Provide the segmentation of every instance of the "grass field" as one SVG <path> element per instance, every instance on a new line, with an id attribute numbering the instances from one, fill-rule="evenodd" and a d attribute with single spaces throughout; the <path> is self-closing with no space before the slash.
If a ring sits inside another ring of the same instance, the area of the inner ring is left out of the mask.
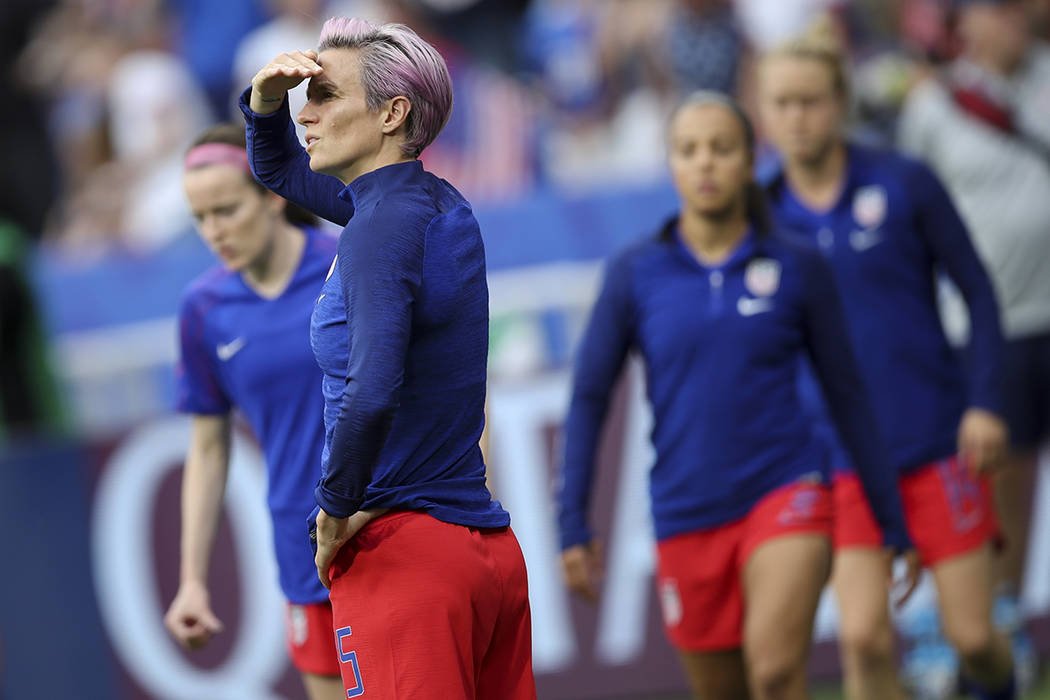
<path id="1" fill-rule="evenodd" d="M 832 685 L 825 684 L 814 686 L 812 700 L 844 700 L 844 696 L 839 685 Z M 1037 687 L 1030 693 L 1019 700 L 1050 700 L 1050 671 L 1045 671 L 1042 675 Z M 657 697 L 633 698 L 629 700 L 691 700 L 689 695 L 676 695 L 670 696 L 662 695 Z"/>
<path id="2" fill-rule="evenodd" d="M 1043 672 L 1040 682 L 1034 691 L 1024 696 L 1021 700 L 1050 700 L 1050 673 Z M 844 696 L 839 687 L 835 686 L 814 687 L 813 700 L 843 700 Z"/>

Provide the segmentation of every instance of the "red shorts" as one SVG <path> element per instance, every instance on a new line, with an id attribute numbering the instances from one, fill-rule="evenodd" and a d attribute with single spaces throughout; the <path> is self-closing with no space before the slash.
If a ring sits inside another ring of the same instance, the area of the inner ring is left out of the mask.
<path id="1" fill-rule="evenodd" d="M 741 647 L 745 603 L 742 586 L 742 575 L 749 556 L 763 543 L 779 536 L 796 533 L 819 533 L 831 537 L 833 508 L 831 490 L 824 483 L 796 482 L 769 493 L 743 518 L 719 527 L 676 535 L 659 542 L 657 584 L 667 634 L 674 646 L 683 651 L 703 652 L 733 649 Z"/>
<path id="2" fill-rule="evenodd" d="M 535 700 L 536 692 L 532 669 L 531 627 L 525 561 L 511 528 L 478 529 L 446 523 L 420 512 L 404 511 L 387 514 L 368 523 L 337 555 L 330 570 L 332 603 L 341 670 L 347 697 L 408 698 Z"/>
<path id="3" fill-rule="evenodd" d="M 287 644 L 293 665 L 301 673 L 331 676 L 336 676 L 340 674 L 339 660 L 334 643 L 332 606 L 328 602 L 303 605 L 289 603 L 286 610 Z"/>
<path id="4" fill-rule="evenodd" d="M 992 504 L 988 478 L 975 476 L 955 456 L 927 464 L 901 477 L 899 481 L 902 503 L 909 533 L 924 566 L 931 567 L 948 558 L 976 549 L 997 537 L 998 528 Z M 834 541 L 836 549 L 852 547 L 881 547 L 882 536 L 858 477 L 850 473 L 836 474 L 833 484 L 835 507 Z"/>

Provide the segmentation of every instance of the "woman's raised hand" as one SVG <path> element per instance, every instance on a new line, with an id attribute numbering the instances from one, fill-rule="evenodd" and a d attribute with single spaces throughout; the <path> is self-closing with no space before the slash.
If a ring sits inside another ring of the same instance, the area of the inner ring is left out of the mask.
<path id="1" fill-rule="evenodd" d="M 287 91 L 295 87 L 305 80 L 322 73 L 323 69 L 317 62 L 318 56 L 315 50 L 308 50 L 280 54 L 259 70 L 252 80 L 252 89 L 250 103 L 251 110 L 258 114 L 265 114 L 277 111 L 284 99 Z"/>

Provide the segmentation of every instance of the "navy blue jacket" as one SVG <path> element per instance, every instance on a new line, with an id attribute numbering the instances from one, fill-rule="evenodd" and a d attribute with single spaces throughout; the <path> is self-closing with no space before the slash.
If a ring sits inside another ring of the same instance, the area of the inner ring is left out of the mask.
<path id="1" fill-rule="evenodd" d="M 323 375 L 326 436 L 315 500 L 328 514 L 343 518 L 363 508 L 420 509 L 443 521 L 475 527 L 499 527 L 509 524 L 509 517 L 485 486 L 485 468 L 478 442 L 483 428 L 488 340 L 488 298 L 484 251 L 479 228 L 468 203 L 450 184 L 425 171 L 419 161 L 402 162 L 365 173 L 345 187 L 337 179 L 310 171 L 309 158 L 296 138 L 286 101 L 276 113 L 258 116 L 249 109 L 247 90 L 240 100 L 247 122 L 249 158 L 254 176 L 273 191 L 323 217 L 346 226 L 339 237 L 337 261 L 316 302 L 311 323 L 311 342 Z"/>
<path id="2" fill-rule="evenodd" d="M 652 507 L 657 539 L 718 526 L 745 516 L 766 493 L 800 479 L 827 480 L 830 471 L 823 451 L 811 434 L 796 391 L 799 355 L 808 353 L 827 391 L 834 418 L 854 455 L 887 543 L 900 549 L 909 547 L 897 488 L 873 426 L 874 418 L 860 383 L 830 271 L 816 250 L 773 234 L 761 238 L 751 233 L 721 266 L 705 267 L 685 248 L 672 221 L 660 236 L 641 241 L 611 261 L 578 352 L 567 430 L 559 515 L 563 548 L 585 542 L 591 537 L 587 513 L 598 441 L 612 388 L 630 350 L 640 353 L 646 367 L 647 391 L 655 417 L 652 439 L 657 455 L 650 477 Z"/>
<path id="3" fill-rule="evenodd" d="M 765 187 L 777 224 L 791 234 L 817 244 L 830 264 L 845 313 L 848 330 L 892 465 L 901 473 L 955 453 L 960 416 L 969 405 L 1000 413 L 1001 352 L 1003 342 L 995 293 L 964 226 L 943 186 L 924 164 L 894 153 L 853 145 L 848 149 L 848 174 L 839 200 L 826 212 L 812 212 L 794 196 L 782 172 L 775 172 Z M 968 378 L 947 340 L 938 313 L 936 290 L 937 272 L 946 272 L 963 294 L 970 311 L 972 368 Z M 833 431 L 823 431 L 838 467 L 848 467 L 852 461 L 841 450 Z M 824 412 L 819 393 L 803 386 L 807 407 L 819 422 Z"/>

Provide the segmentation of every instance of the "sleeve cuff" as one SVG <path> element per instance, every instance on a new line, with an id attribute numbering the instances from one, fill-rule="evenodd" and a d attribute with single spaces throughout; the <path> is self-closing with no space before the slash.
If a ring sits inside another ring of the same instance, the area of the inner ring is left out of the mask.
<path id="1" fill-rule="evenodd" d="M 238 106 L 247 123 L 252 124 L 254 128 L 258 130 L 283 131 L 284 123 L 290 119 L 290 110 L 287 97 L 283 100 L 279 108 L 269 114 L 257 114 L 250 108 L 250 100 L 252 87 L 248 86 L 241 94 L 238 100 Z"/>
<path id="2" fill-rule="evenodd" d="M 180 403 L 175 406 L 175 412 L 184 413 L 188 416 L 227 416 L 231 409 L 230 406 L 200 404 Z"/>
<path id="3" fill-rule="evenodd" d="M 337 495 L 327 489 L 322 485 L 318 485 L 314 492 L 315 500 L 318 505 L 327 515 L 338 518 L 346 518 L 360 510 L 364 502 L 364 497 L 353 498 Z"/>
<path id="4" fill-rule="evenodd" d="M 889 548 L 897 554 L 899 554 L 915 548 L 913 543 L 906 531 L 901 528 L 896 531 L 885 531 L 883 541 L 884 545 Z"/>
<path id="5" fill-rule="evenodd" d="M 311 512 L 307 519 L 308 537 L 315 558 L 317 553 L 317 537 L 316 533 L 317 525 L 316 520 L 321 510 L 319 506 L 315 506 Z"/>
<path id="6" fill-rule="evenodd" d="M 562 523 L 560 529 L 560 537 L 561 549 L 564 550 L 577 545 L 589 543 L 593 539 L 592 534 L 584 521 L 583 517 L 576 518 L 565 518 L 566 522 Z"/>
<path id="7" fill-rule="evenodd" d="M 999 397 L 984 394 L 982 395 L 975 395 L 971 397 L 969 408 L 978 408 L 992 413 L 1001 418 L 1004 416 L 1002 401 Z"/>

